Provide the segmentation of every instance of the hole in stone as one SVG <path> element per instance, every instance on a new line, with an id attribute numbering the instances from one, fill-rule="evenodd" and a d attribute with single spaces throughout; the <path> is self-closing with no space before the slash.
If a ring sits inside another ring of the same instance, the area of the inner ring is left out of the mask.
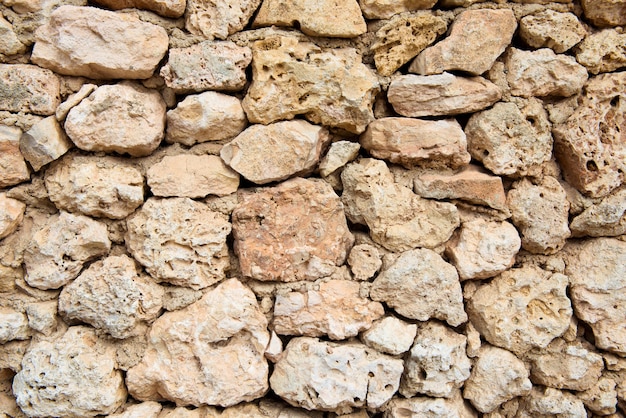
<path id="1" fill-rule="evenodd" d="M 297 29 L 299 30 L 301 29 L 301 25 L 299 21 L 298 20 L 294 20 L 292 23 L 292 26 Z"/>
<path id="2" fill-rule="evenodd" d="M 586 164 L 586 166 L 587 170 L 592 171 L 597 171 L 598 169 L 597 165 L 594 160 L 589 160 Z"/>
<path id="3" fill-rule="evenodd" d="M 611 98 L 610 104 L 612 107 L 616 107 L 619 103 L 620 96 L 615 96 L 612 100 Z"/>

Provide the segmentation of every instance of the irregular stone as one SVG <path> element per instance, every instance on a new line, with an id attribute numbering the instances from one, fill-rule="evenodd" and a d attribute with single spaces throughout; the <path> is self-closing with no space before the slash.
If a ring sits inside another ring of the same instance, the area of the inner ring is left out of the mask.
<path id="1" fill-rule="evenodd" d="M 21 112 L 32 113 L 38 115 L 53 115 L 60 102 L 60 78 L 49 70 L 41 68 L 35 65 L 19 64 L 0 64 L 0 109 L 14 113 Z"/>
<path id="2" fill-rule="evenodd" d="M 225 272 L 229 267 L 228 249 L 226 240 L 231 231 L 231 225 L 223 215 L 208 209 L 206 205 L 187 198 L 173 198 L 165 199 L 149 198 L 142 207 L 127 219 L 127 232 L 125 236 L 126 247 L 136 260 L 143 265 L 148 273 L 159 282 L 165 282 L 179 286 L 189 287 L 195 290 L 207 287 L 220 281 L 225 278 Z"/>
<path id="3" fill-rule="evenodd" d="M 159 72 L 165 81 L 166 85 L 176 93 L 202 92 L 206 90 L 237 91 L 242 90 L 246 82 L 245 70 L 251 62 L 252 56 L 249 47 L 240 47 L 229 41 L 205 41 L 186 48 L 170 48 L 168 60 Z M 189 0 L 190 4 L 195 0 Z"/>
<path id="4" fill-rule="evenodd" d="M 186 0 L 95 0 L 96 3 L 115 10 L 129 8 L 134 8 L 150 10 L 162 16 L 174 18 L 180 17 L 185 13 Z"/>
<path id="5" fill-rule="evenodd" d="M 501 91 L 496 85 L 481 77 L 461 77 L 445 72 L 443 74 L 422 76 L 409 74 L 396 77 L 389 85 L 387 97 L 396 112 L 404 116 L 415 117 L 455 115 L 465 113 L 472 113 L 486 108 L 492 105 L 501 98 Z"/>
<path id="6" fill-rule="evenodd" d="M 24 53 L 26 51 L 26 47 L 19 39 L 15 33 L 11 24 L 0 15 L 0 57 L 4 56 L 6 57 Z"/>
<path id="7" fill-rule="evenodd" d="M 492 10 L 488 9 L 465 10 L 457 16 L 451 27 L 448 37 L 420 53 L 410 66 L 409 72 L 425 75 L 430 74 L 437 74 L 451 70 L 457 70 L 467 72 L 474 75 L 479 75 L 490 69 L 495 61 L 510 43 L 517 26 L 517 22 L 511 9 Z"/>
<path id="8" fill-rule="evenodd" d="M 271 187 L 242 191 L 239 195 L 239 203 L 232 213 L 234 242 L 234 247 L 239 259 L 241 271 L 244 276 L 264 281 L 268 280 L 289 282 L 299 280 L 313 280 L 331 275 L 337 266 L 342 266 L 355 239 L 348 229 L 341 202 L 330 186 L 322 180 L 295 178 Z"/>
<path id="9" fill-rule="evenodd" d="M 89 417 L 111 413 L 124 403 L 127 395 L 121 371 L 116 370 L 115 353 L 114 346 L 98 338 L 92 328 L 82 326 L 70 327 L 64 335 L 53 341 L 40 340 L 31 344 L 22 362 L 22 370 L 14 376 L 13 389 L 18 405 L 29 416 L 76 416 Z"/>
<path id="10" fill-rule="evenodd" d="M 319 161 L 322 150 L 330 139 L 328 131 L 323 127 L 311 124 L 303 120 L 295 120 L 272 123 L 266 126 L 257 124 L 249 127 L 221 149 L 220 155 L 224 162 L 247 179 L 257 184 L 264 184 L 284 180 L 292 176 L 310 173 Z"/>
<path id="11" fill-rule="evenodd" d="M 353 407 L 379 408 L 390 399 L 398 388 L 403 368 L 402 360 L 379 353 L 359 343 L 351 343 L 343 344 L 321 341 L 315 338 L 305 337 L 297 337 L 289 342 L 281 359 L 276 363 L 274 371 L 270 379 L 270 386 L 277 395 L 292 405 L 311 410 L 329 410 L 341 414 L 350 412 Z"/>
<path id="12" fill-rule="evenodd" d="M 31 129 L 26 132 L 21 136 L 20 143 L 20 150 L 25 159 L 28 161 L 35 171 L 39 171 L 43 166 L 59 158 L 72 148 L 73 144 L 67 137 L 63 129 L 57 120 L 55 116 L 49 116 L 34 124 Z"/>
<path id="13" fill-rule="evenodd" d="M 597 237 L 604 236 L 617 236 L 626 234 L 626 188 L 620 188 L 610 194 L 597 203 L 593 204 L 588 207 L 571 221 L 570 228 L 572 235 L 576 237 L 585 236 Z"/>
<path id="14" fill-rule="evenodd" d="M 106 225 L 83 215 L 74 215 L 64 211 L 50 219 L 49 223 L 33 235 L 24 254 L 25 279 L 28 285 L 42 290 L 59 288 L 78 276 L 85 262 L 108 253 L 111 247 Z"/>
<path id="15" fill-rule="evenodd" d="M 32 62 L 42 67 L 50 69 L 59 74 L 88 77 L 94 79 L 145 79 L 150 77 L 168 49 L 168 35 L 162 27 L 145 22 L 127 14 L 120 14 L 91 7 L 83 7 L 68 5 L 63 5 L 51 13 L 49 21 L 36 31 L 36 41 L 31 58 Z"/>
<path id="16" fill-rule="evenodd" d="M 276 363 L 280 358 L 283 352 L 283 343 L 279 336 L 277 335 L 275 331 L 271 331 L 270 338 L 269 342 L 266 348 L 264 353 L 265 357 L 273 363 Z"/>
<path id="17" fill-rule="evenodd" d="M 19 128 L 15 127 L 0 125 L 0 188 L 4 188 L 10 186 L 26 181 L 30 179 L 30 173 L 23 156 L 19 148 L 19 142 L 22 132 Z"/>
<path id="18" fill-rule="evenodd" d="M 419 397 L 407 398 L 392 398 L 384 408 L 383 418 L 403 418 L 407 417 L 436 418 L 444 417 L 455 418 L 476 418 L 477 414 L 457 392 L 454 397 L 449 399 L 443 398 Z"/>
<path id="19" fill-rule="evenodd" d="M 104 156 L 86 156 L 75 154 L 70 154 L 47 169 L 44 178 L 49 197 L 59 209 L 72 212 L 77 212 L 96 217 L 104 217 L 112 219 L 123 219 L 135 211 L 144 202 L 144 179 L 140 171 L 128 160 L 120 158 Z"/>
<path id="20" fill-rule="evenodd" d="M 464 310 L 460 282 L 455 268 L 447 263 L 434 251 L 427 249 L 416 249 L 404 252 L 399 257 L 377 276 L 370 291 L 370 296 L 372 300 L 384 302 L 390 307 L 403 316 L 420 321 L 425 321 L 433 318 L 445 321 L 452 326 L 457 326 L 467 321 L 467 316 Z"/>
<path id="21" fill-rule="evenodd" d="M 576 393 L 578 398 L 582 401 L 587 409 L 598 415 L 610 415 L 616 413 L 617 396 L 616 381 L 608 377 L 601 377 L 592 387 L 585 391 Z"/>
<path id="22" fill-rule="evenodd" d="M 410 349 L 414 341 L 417 331 L 417 325 L 408 323 L 392 316 L 387 316 L 374 322 L 370 328 L 361 334 L 361 340 L 367 346 L 386 354 L 395 355 L 399 355 L 404 353 Z"/>
<path id="23" fill-rule="evenodd" d="M 418 247 L 434 248 L 448 240 L 460 222 L 456 207 L 452 204 L 422 199 L 408 188 L 394 183 L 393 176 L 383 161 L 372 159 L 362 159 L 346 166 L 341 175 L 344 188 L 342 199 L 347 217 L 351 222 L 368 226 L 370 235 L 374 241 L 391 251 L 398 252 L 405 251 Z"/>
<path id="24" fill-rule="evenodd" d="M 164 290 L 163 307 L 168 311 L 178 310 L 187 307 L 198 300 L 203 296 L 202 291 L 185 287 L 167 286 Z"/>
<path id="25" fill-rule="evenodd" d="M 581 0 L 585 18 L 590 21 L 594 25 L 598 27 L 617 26 L 622 26 L 626 25 L 626 2 L 619 0 L 608 1 L 604 0 Z"/>
<path id="26" fill-rule="evenodd" d="M 188 31 L 195 35 L 199 35 L 207 39 L 225 39 L 227 36 L 240 31 L 244 28 L 261 3 L 261 0 L 216 0 L 212 1 L 202 0 L 187 0 L 185 26 Z"/>
<path id="27" fill-rule="evenodd" d="M 70 110 L 81 102 L 97 89 L 99 87 L 97 85 L 88 83 L 89 84 L 84 84 L 80 87 L 79 91 L 71 95 L 62 103 L 58 106 L 55 113 L 56 119 L 60 122 L 64 122 Z"/>
<path id="28" fill-rule="evenodd" d="M 435 5 L 436 1 L 434 0 L 405 0 L 401 1 L 391 0 L 359 0 L 359 5 L 364 16 L 368 19 L 389 19 L 394 15 L 406 12 L 413 12 L 413 11 L 430 9 Z"/>
<path id="29" fill-rule="evenodd" d="M 170 143 L 179 143 L 189 146 L 208 141 L 216 141 L 235 137 L 246 127 L 247 121 L 240 100 L 235 97 L 212 91 L 208 91 L 197 95 L 187 95 L 185 99 L 178 103 L 177 108 L 167 111 L 167 127 L 165 138 Z"/>
<path id="30" fill-rule="evenodd" d="M 414 14 L 405 14 L 392 17 L 376 33 L 376 38 L 371 48 L 374 52 L 375 64 L 379 74 L 383 76 L 389 76 L 435 41 L 437 37 L 445 32 L 447 28 L 446 20 L 431 13 L 423 12 Z"/>
<path id="31" fill-rule="evenodd" d="M 294 26 L 307 35 L 321 37 L 335 37 L 350 38 L 366 33 L 367 27 L 358 4 L 356 0 L 346 0 L 339 5 L 331 0 L 294 0 L 290 1 L 280 0 L 264 0 L 251 27 L 275 26 Z"/>
<path id="32" fill-rule="evenodd" d="M 160 403 L 153 401 L 149 401 L 141 403 L 125 406 L 123 411 L 114 414 L 110 414 L 108 418 L 158 418 L 159 414 L 162 410 L 162 406 Z"/>
<path id="33" fill-rule="evenodd" d="M 515 258 L 521 246 L 521 240 L 515 227 L 506 221 L 500 222 L 477 219 L 463 223 L 458 234 L 451 239 L 446 245 L 446 254 L 457 269 L 461 280 L 478 279 L 483 279 L 495 276 L 510 268 L 515 263 Z"/>
<path id="34" fill-rule="evenodd" d="M 531 391 L 532 383 L 528 378 L 529 374 L 524 363 L 507 350 L 487 345 L 482 348 L 469 378 L 464 385 L 463 397 L 469 400 L 478 411 L 485 413 L 491 412 L 501 404 L 517 396 L 526 395 Z"/>
<path id="35" fill-rule="evenodd" d="M 605 29 L 598 32 L 590 34 L 574 49 L 576 56 L 576 60 L 581 64 L 586 67 L 589 72 L 593 74 L 606 73 L 617 70 L 626 66 L 626 53 L 623 49 L 623 46 L 626 41 L 626 33 L 621 33 L 614 29 Z"/>
<path id="36" fill-rule="evenodd" d="M 379 270 L 382 265 L 382 263 L 378 249 L 372 245 L 366 244 L 360 244 L 354 246 L 351 250 L 347 260 L 347 262 L 356 280 L 367 280 L 373 277 Z"/>
<path id="37" fill-rule="evenodd" d="M 1 239 L 13 233 L 19 226 L 23 219 L 26 206 L 25 204 L 18 200 L 7 197 L 6 193 L 0 193 L 0 239 Z"/>
<path id="38" fill-rule="evenodd" d="M 567 296 L 568 277 L 559 273 L 552 273 L 531 265 L 515 268 L 504 272 L 490 282 L 479 287 L 471 297 L 467 305 L 467 312 L 473 325 L 487 341 L 494 345 L 504 348 L 519 355 L 535 347 L 544 348 L 554 339 L 562 335 L 568 329 L 572 312 L 570 301 Z"/>
<path id="39" fill-rule="evenodd" d="M 23 313 L 10 308 L 0 307 L 0 343 L 3 344 L 13 340 L 25 340 L 29 339 L 31 335 L 26 314 Z"/>
<path id="40" fill-rule="evenodd" d="M 588 415 L 585 409 L 583 402 L 574 395 L 570 393 L 551 388 L 541 388 L 535 387 L 530 394 L 523 399 L 516 417 L 523 418 L 553 417 L 582 418 L 586 418 Z"/>
<path id="41" fill-rule="evenodd" d="M 545 47 L 550 48 L 557 53 L 562 53 L 570 49 L 580 42 L 585 37 L 587 33 L 583 25 L 573 13 L 563 13 L 548 9 L 546 9 L 535 14 L 528 15 L 521 18 L 519 25 L 519 34 L 521 38 L 525 43 L 534 48 L 541 48 Z"/>
<path id="42" fill-rule="evenodd" d="M 328 176 L 343 167 L 348 163 L 354 160 L 358 155 L 361 146 L 357 143 L 348 141 L 338 141 L 332 143 L 326 154 L 320 162 L 319 167 L 320 174 L 324 177 Z"/>
<path id="43" fill-rule="evenodd" d="M 28 326 L 33 329 L 47 336 L 51 335 L 57 328 L 57 311 L 58 301 L 56 299 L 49 301 L 32 303 L 26 306 L 26 313 L 28 317 Z"/>
<path id="44" fill-rule="evenodd" d="M 340 128 L 353 133 L 361 133 L 374 118 L 372 108 L 375 97 L 379 90 L 379 83 L 373 72 L 362 63 L 361 56 L 353 48 L 323 49 L 294 37 L 275 36 L 253 43 L 252 82 L 242 103 L 248 118 L 251 122 L 267 124 L 284 119 L 292 119 L 297 115 L 302 115 L 313 123 Z"/>
<path id="45" fill-rule="evenodd" d="M 202 404 L 228 406 L 262 397 L 268 390 L 268 365 L 263 355 L 269 340 L 266 317 L 260 311 L 254 293 L 234 278 L 220 283 L 216 288 L 205 293 L 202 299 L 179 311 L 165 313 L 156 320 L 150 329 L 147 350 L 141 362 L 128 370 L 126 380 L 129 393 L 137 400 L 157 400 L 166 399 L 180 405 L 198 405 Z"/>

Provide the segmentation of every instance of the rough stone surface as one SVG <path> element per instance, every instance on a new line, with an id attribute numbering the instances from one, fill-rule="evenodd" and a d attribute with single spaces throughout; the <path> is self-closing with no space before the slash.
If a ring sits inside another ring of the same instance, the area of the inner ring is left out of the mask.
<path id="1" fill-rule="evenodd" d="M 610 415 L 616 413 L 617 396 L 616 383 L 614 379 L 607 377 L 601 377 L 591 388 L 583 392 L 577 394 L 578 398 L 582 400 L 586 408 L 596 414 L 601 415 Z"/>
<path id="2" fill-rule="evenodd" d="M 573 236 L 589 236 L 593 237 L 610 236 L 617 236 L 626 234 L 626 188 L 620 188 L 604 198 L 597 203 L 593 204 L 588 207 L 571 221 L 570 228 Z"/>
<path id="3" fill-rule="evenodd" d="M 14 31 L 11 23 L 6 20 L 0 15 L 0 59 L 22 53 L 26 51 L 25 45 L 21 42 Z"/>
<path id="4" fill-rule="evenodd" d="M 408 351 L 411 347 L 417 333 L 417 325 L 411 324 L 392 316 L 387 316 L 375 322 L 374 322 L 370 328 L 361 334 L 361 339 L 365 345 L 386 354 L 395 355 L 399 355 Z"/>
<path id="5" fill-rule="evenodd" d="M 418 10 L 430 9 L 435 5 L 436 1 L 434 0 L 404 0 L 400 1 L 394 0 L 358 0 L 363 14 L 368 19 L 387 19 L 392 17 L 393 15 L 405 12 L 412 12 Z"/>
<path id="6" fill-rule="evenodd" d="M 583 25 L 573 13 L 563 13 L 548 9 L 538 13 L 525 16 L 521 18 L 519 26 L 519 34 L 523 41 L 530 46 L 536 48 L 541 48 L 545 47 L 553 49 L 557 53 L 562 53 L 570 49 L 580 42 L 585 37 L 587 33 Z"/>
<path id="7" fill-rule="evenodd" d="M 254 190 L 242 191 L 239 195 L 240 200 L 232 215 L 235 246 L 243 275 L 257 279 L 278 281 L 313 280 L 330 275 L 336 267 L 344 263 L 355 239 L 348 229 L 341 202 L 330 186 L 323 181 L 296 178 L 283 182 L 277 186 Z"/>
<path id="8" fill-rule="evenodd" d="M 49 116 L 33 125 L 31 129 L 26 132 L 21 136 L 20 143 L 20 150 L 25 159 L 27 160 L 35 171 L 39 171 L 43 166 L 59 158 L 74 146 L 68 138 L 55 116 Z"/>
<path id="9" fill-rule="evenodd" d="M 57 327 L 57 320 L 58 304 L 57 300 L 53 300 L 49 301 L 32 303 L 26 306 L 26 313 L 28 317 L 28 326 L 34 330 L 39 332 L 47 336 L 56 331 Z"/>
<path id="10" fill-rule="evenodd" d="M 162 16 L 174 18 L 180 17 L 185 13 L 186 0 L 95 0 L 96 3 L 115 10 L 129 8 L 138 8 L 152 11 Z"/>
<path id="11" fill-rule="evenodd" d="M 0 125 L 0 188 L 14 185 L 30 179 L 30 173 L 23 156 L 19 148 L 19 143 L 22 132 L 19 128 Z"/>
<path id="12" fill-rule="evenodd" d="M 384 407 L 384 411 L 383 418 L 403 418 L 407 417 L 438 418 L 444 417 L 449 418 L 476 418 L 477 414 L 458 393 L 451 399 L 442 398 L 420 397 L 407 398 L 394 398 Z"/>
<path id="13" fill-rule="evenodd" d="M 373 277 L 379 270 L 382 265 L 380 253 L 376 247 L 368 244 L 360 244 L 354 246 L 351 250 L 347 260 L 347 262 L 356 280 L 367 280 Z"/>
<path id="14" fill-rule="evenodd" d="M 96 84 L 86 83 L 88 84 L 83 84 L 77 92 L 68 96 L 66 100 L 57 107 L 55 114 L 56 119 L 60 122 L 64 122 L 70 110 L 81 102 L 82 100 L 86 98 L 97 89 L 98 86 Z"/>
<path id="15" fill-rule="evenodd" d="M 587 411 L 585 410 L 583 402 L 570 393 L 551 388 L 534 388 L 529 396 L 525 397 L 517 414 L 516 417 L 525 418 L 550 417 L 557 416 L 557 417 L 580 418 L 588 417 Z"/>
<path id="16" fill-rule="evenodd" d="M 51 71 L 34 65 L 22 64 L 0 64 L 0 110 L 15 112 L 25 112 L 40 115 L 53 115 L 60 102 L 60 78 Z"/>
<path id="17" fill-rule="evenodd" d="M 592 22 L 596 26 L 600 27 L 615 26 L 622 26 L 626 25 L 626 3 L 622 0 L 603 1 L 601 0 L 581 0 L 585 18 Z"/>
<path id="18" fill-rule="evenodd" d="M 607 29 L 588 35 L 575 49 L 576 59 L 579 63 L 586 67 L 590 73 L 595 74 L 610 72 L 622 68 L 626 66 L 626 51 L 623 50 L 623 46 L 626 41 L 626 33 L 621 33 L 614 29 Z"/>
<path id="19" fill-rule="evenodd" d="M 109 415 L 109 418 L 157 418 L 160 416 L 159 414 L 163 409 L 161 404 L 157 402 L 153 401 L 149 401 L 141 403 L 125 406 L 123 411 Z"/>
<path id="20" fill-rule="evenodd" d="M 261 0 L 187 0 L 185 24 L 186 29 L 193 34 L 202 36 L 204 38 L 211 39 L 215 38 L 224 39 L 228 36 L 243 29 L 255 11 L 261 3 Z"/>
<path id="21" fill-rule="evenodd" d="M 23 313 L 10 308 L 6 308 L 0 307 L 0 344 L 4 344 L 9 341 L 16 340 L 26 340 L 30 338 L 30 333 L 27 316 Z"/>
<path id="22" fill-rule="evenodd" d="M 26 205 L 22 201 L 7 197 L 6 193 L 0 193 L 0 240 L 14 232 L 23 220 Z"/>
<path id="23" fill-rule="evenodd" d="M 348 141 L 338 141 L 331 144 L 326 154 L 320 162 L 319 167 L 320 174 L 325 177 L 330 175 L 346 165 L 348 163 L 354 160 L 358 155 L 360 148 L 360 144 Z"/>

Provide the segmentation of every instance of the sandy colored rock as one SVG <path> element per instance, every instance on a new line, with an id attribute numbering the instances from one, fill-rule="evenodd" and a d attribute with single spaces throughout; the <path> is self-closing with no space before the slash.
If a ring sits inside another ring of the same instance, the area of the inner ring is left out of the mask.
<path id="1" fill-rule="evenodd" d="M 13 29 L 11 23 L 6 20 L 0 15 L 0 58 L 14 55 L 23 53 L 26 51 L 26 47 L 19 39 Z"/>
<path id="2" fill-rule="evenodd" d="M 72 148 L 73 144 L 67 137 L 63 129 L 57 120 L 55 116 L 49 116 L 33 125 L 31 129 L 26 132 L 21 136 L 20 143 L 20 150 L 25 159 L 28 161 L 35 171 L 39 171 L 41 167 L 59 158 Z"/>
<path id="3" fill-rule="evenodd" d="M 534 48 L 541 48 L 545 47 L 553 49 L 557 53 L 562 53 L 570 49 L 580 42 L 586 35 L 587 33 L 583 25 L 573 13 L 563 13 L 548 9 L 540 12 L 522 17 L 519 24 L 519 34 L 521 38 L 525 43 Z"/>
<path id="4" fill-rule="evenodd" d="M 28 317 L 28 326 L 33 329 L 47 336 L 52 334 L 57 328 L 57 322 L 58 302 L 55 298 L 54 300 L 32 303 L 26 306 L 26 313 Z"/>
<path id="5" fill-rule="evenodd" d="M 553 417 L 584 418 L 589 417 L 585 408 L 583 402 L 571 393 L 551 388 L 543 388 L 535 387 L 530 394 L 523 399 L 516 417 L 525 418 Z"/>
<path id="6" fill-rule="evenodd" d="M 149 10 L 166 17 L 176 18 L 181 16 L 185 13 L 186 0 L 95 0 L 96 3 L 114 10 L 129 8 L 135 8 Z"/>
<path id="7" fill-rule="evenodd" d="M 450 326 L 457 326 L 467 321 L 467 316 L 464 310 L 460 282 L 455 268 L 446 262 L 434 251 L 427 249 L 417 249 L 403 252 L 399 257 L 377 276 L 370 291 L 370 296 L 373 300 L 384 302 L 402 316 L 424 322 L 432 318 L 447 322 Z"/>
<path id="8" fill-rule="evenodd" d="M 261 0 L 187 0 L 185 20 L 185 26 L 188 31 L 195 35 L 199 35 L 207 39 L 225 39 L 227 36 L 240 31 L 245 27 L 250 19 L 261 3 Z"/>
<path id="9" fill-rule="evenodd" d="M 451 27 L 449 35 L 443 40 L 421 52 L 410 66 L 409 72 L 425 75 L 441 73 L 445 71 L 456 70 L 462 71 L 475 75 L 479 75 L 490 69 L 495 61 L 510 43 L 517 26 L 517 22 L 511 9 L 492 10 L 488 9 L 465 10 L 457 16 Z"/>
<path id="10" fill-rule="evenodd" d="M 370 328 L 361 334 L 361 339 L 364 344 L 383 353 L 393 355 L 399 355 L 404 353 L 410 349 L 414 341 L 417 331 L 417 325 L 408 323 L 393 316 L 387 316 L 374 322 Z"/>
<path id="11" fill-rule="evenodd" d="M 354 246 L 351 250 L 347 260 L 347 262 L 356 280 L 367 280 L 373 277 L 379 270 L 382 265 L 381 256 L 377 248 L 374 246 L 367 244 L 360 244 Z"/>
<path id="12" fill-rule="evenodd" d="M 605 29 L 598 32 L 588 35 L 574 50 L 576 54 L 576 60 L 581 64 L 586 67 L 589 72 L 593 74 L 606 73 L 617 70 L 626 66 L 626 53 L 623 49 L 623 46 L 626 41 L 626 33 L 621 33 L 614 29 Z"/>
<path id="13" fill-rule="evenodd" d="M 626 25 L 626 2 L 623 0 L 581 0 L 585 18 L 590 21 L 594 25 L 599 27 L 618 26 L 622 26 Z"/>
<path id="14" fill-rule="evenodd" d="M 357 0 L 344 0 L 339 4 L 332 0 L 264 0 L 251 26 L 255 27 L 272 26 L 295 26 L 306 35 L 321 37 L 335 37 L 350 38 L 366 33 L 367 27 Z"/>
<path id="15" fill-rule="evenodd" d="M 601 377 L 591 388 L 585 391 L 577 393 L 577 397 L 582 400 L 586 408 L 596 414 L 601 415 L 610 415 L 616 413 L 617 396 L 616 381 L 608 377 Z"/>
<path id="16" fill-rule="evenodd" d="M 267 280 L 288 282 L 298 280 L 313 280 L 331 275 L 335 268 L 344 263 L 353 244 L 354 239 L 348 228 L 341 202 L 330 186 L 322 180 L 313 179 L 294 178 L 276 186 L 242 191 L 239 194 L 239 202 L 232 215 L 233 225 L 234 247 L 239 259 L 242 275 L 259 280 Z"/>
<path id="17" fill-rule="evenodd" d="M 392 17 L 393 15 L 405 12 L 412 12 L 417 10 L 430 9 L 435 5 L 436 1 L 434 0 L 371 0 L 358 0 L 363 14 L 368 19 L 387 19 Z"/>
<path id="18" fill-rule="evenodd" d="M 26 206 L 22 201 L 7 197 L 6 193 L 0 193 L 0 240 L 14 232 L 23 220 L 24 213 Z"/>
<path id="19" fill-rule="evenodd" d="M 262 397 L 268 390 L 268 365 L 263 355 L 269 339 L 266 319 L 259 309 L 254 293 L 235 279 L 228 279 L 206 294 L 198 302 L 178 311 L 165 313 L 155 321 L 150 330 L 147 350 L 140 363 L 128 370 L 126 380 L 129 393 L 137 400 L 157 400 L 166 399 L 180 405 L 198 405 L 202 404 L 228 406 Z"/>
<path id="20" fill-rule="evenodd" d="M 206 90 L 237 91 L 242 90 L 246 82 L 245 71 L 253 58 L 249 47 L 241 47 L 229 41 L 205 41 L 186 48 L 170 48 L 167 63 L 161 68 L 160 73 L 168 87 L 177 93 L 201 92 Z"/>
<path id="21" fill-rule="evenodd" d="M 326 154 L 320 162 L 319 167 L 320 174 L 325 177 L 330 175 L 355 159 L 358 155 L 361 146 L 357 143 L 348 141 L 338 141 L 331 144 Z"/>
<path id="22" fill-rule="evenodd" d="M 0 343 L 3 344 L 13 340 L 25 340 L 29 339 L 31 335 L 28 323 L 28 319 L 25 313 L 9 308 L 0 307 Z"/>
<path id="23" fill-rule="evenodd" d="M 620 188 L 610 194 L 598 202 L 593 204 L 588 207 L 571 221 L 570 228 L 572 235 L 576 237 L 585 236 L 597 237 L 606 236 L 618 236 L 626 233 L 626 188 Z"/>
<path id="24" fill-rule="evenodd" d="M 26 181 L 30 179 L 30 173 L 23 156 L 19 148 L 19 143 L 22 132 L 19 128 L 15 127 L 0 125 L 0 188 L 4 188 L 10 186 Z"/>
<path id="25" fill-rule="evenodd" d="M 344 344 L 321 341 L 311 337 L 297 337 L 289 342 L 281 359 L 276 364 L 270 380 L 271 389 L 280 397 L 292 405 L 314 410 L 328 410 L 340 413 L 348 413 L 355 407 L 378 408 L 390 399 L 397 390 L 403 369 L 402 360 L 379 353 L 359 343 L 350 343 Z"/>
<path id="26" fill-rule="evenodd" d="M 176 108 L 167 112 L 167 127 L 165 138 L 170 143 L 179 143 L 189 146 L 208 141 L 216 141 L 235 137 L 246 127 L 247 121 L 240 100 L 235 97 L 212 91 L 208 91 L 197 95 L 189 95 L 179 102 Z"/>
<path id="27" fill-rule="evenodd" d="M 162 409 L 162 405 L 160 403 L 153 401 L 149 401 L 130 405 L 124 407 L 123 411 L 114 414 L 110 414 L 108 418 L 157 418 Z"/>
<path id="28" fill-rule="evenodd" d="M 408 416 L 412 416 L 426 418 L 439 418 L 443 417 L 456 418 L 475 418 L 478 416 L 475 412 L 461 396 L 458 391 L 453 398 L 448 399 L 444 398 L 420 397 L 406 398 L 393 398 L 384 408 L 383 418 L 404 418 Z"/>
<path id="29" fill-rule="evenodd" d="M 22 369 L 14 378 L 13 389 L 18 405 L 29 416 L 75 416 L 90 417 L 110 414 L 124 403 L 127 395 L 121 371 L 116 370 L 114 346 L 98 338 L 93 329 L 83 326 L 70 327 L 59 339 L 52 341 L 37 341 L 30 346 L 22 362 Z"/>
<path id="30" fill-rule="evenodd" d="M 77 105 L 84 99 L 86 98 L 99 87 L 95 84 L 87 83 L 83 84 L 77 92 L 68 96 L 66 100 L 57 107 L 55 114 L 56 119 L 60 122 L 64 122 L 70 110 Z"/>
<path id="31" fill-rule="evenodd" d="M 12 112 L 24 112 L 39 115 L 53 115 L 60 102 L 60 81 L 58 76 L 51 71 L 34 65 L 22 64 L 0 64 L 0 110 Z"/>
<path id="32" fill-rule="evenodd" d="M 361 56 L 353 48 L 331 49 L 323 49 L 294 37 L 275 36 L 253 43 L 252 82 L 242 104 L 250 122 L 267 124 L 285 119 L 292 119 L 297 115 L 302 115 L 313 123 L 340 128 L 353 133 L 361 133 L 374 118 L 372 108 L 375 97 L 379 90 L 379 83 L 373 72 L 362 63 Z"/>
<path id="33" fill-rule="evenodd" d="M 226 240 L 231 231 L 231 225 L 223 215 L 208 209 L 206 205 L 187 198 L 171 198 L 167 199 L 149 198 L 142 207 L 127 219 L 127 232 L 125 236 L 126 247 L 136 260 L 143 265 L 148 273 L 159 282 L 165 282 L 179 286 L 191 287 L 196 290 L 215 284 L 225 278 L 225 272 L 229 267 L 228 250 Z"/>
<path id="34" fill-rule="evenodd" d="M 140 20 L 134 17 L 90 7 L 63 5 L 51 13 L 49 21 L 36 32 L 36 40 L 31 59 L 36 64 L 64 75 L 83 76 L 95 79 L 144 79 L 150 77 L 168 49 L 168 39 L 166 31 L 160 27 Z"/>

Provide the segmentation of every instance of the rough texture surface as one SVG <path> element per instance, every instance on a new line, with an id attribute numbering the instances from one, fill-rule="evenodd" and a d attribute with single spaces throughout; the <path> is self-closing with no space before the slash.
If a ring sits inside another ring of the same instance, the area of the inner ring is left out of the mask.
<path id="1" fill-rule="evenodd" d="M 7 197 L 5 193 L 0 193 L 0 240 L 14 232 L 22 222 L 26 205 L 21 201 Z"/>
<path id="2" fill-rule="evenodd" d="M 582 0 L 581 3 L 583 7 L 585 17 L 591 21 L 596 26 L 602 27 L 611 26 L 621 26 L 626 25 L 626 3 L 621 0 L 604 1 L 594 0 Z"/>
<path id="3" fill-rule="evenodd" d="M 60 103 L 60 82 L 59 77 L 49 70 L 41 68 L 35 65 L 18 64 L 14 65 L 0 64 L 0 110 L 14 112 L 27 112 L 42 115 L 49 115 L 53 114 L 56 108 Z"/>
<path id="4" fill-rule="evenodd" d="M 224 39 L 229 35 L 242 30 L 260 4 L 262 0 L 214 0 L 210 1 L 204 0 L 187 0 L 185 23 L 186 29 L 193 34 L 202 36 L 204 38 L 211 39 L 215 38 Z"/>
<path id="5" fill-rule="evenodd" d="M 26 132 L 20 137 L 20 151 L 24 157 L 35 171 L 39 171 L 41 167 L 59 158 L 72 148 L 73 144 L 68 138 L 55 116 L 49 116 L 36 123 Z"/>
<path id="6" fill-rule="evenodd" d="M 519 25 L 519 32 L 522 39 L 530 46 L 536 48 L 547 47 L 553 49 L 557 53 L 562 53 L 570 49 L 580 42 L 586 36 L 586 31 L 584 27 L 575 15 L 571 13 L 562 13 L 547 9 L 538 13 L 526 16 L 521 19 Z"/>
<path id="7" fill-rule="evenodd" d="M 5 187 L 14 185 L 30 179 L 30 173 L 19 147 L 19 143 L 22 132 L 18 127 L 0 126 L 0 187 Z"/>
<path id="8" fill-rule="evenodd" d="M 176 18 L 181 16 L 185 13 L 186 0 L 95 0 L 95 3 L 102 5 L 115 10 L 129 8 L 134 8 L 150 10 L 162 16 Z"/>
<path id="9" fill-rule="evenodd" d="M 411 348 L 417 332 L 417 325 L 411 324 L 392 316 L 387 316 L 373 323 L 371 327 L 362 334 L 362 340 L 364 344 L 381 352 L 386 354 L 395 355 L 403 354 Z"/>
<path id="10" fill-rule="evenodd" d="M 626 65 L 626 53 L 623 49 L 624 40 L 626 39 L 626 34 L 613 29 L 607 29 L 588 35 L 575 49 L 577 61 L 588 69 L 589 73 L 596 74 L 610 72 L 622 68 Z"/>

